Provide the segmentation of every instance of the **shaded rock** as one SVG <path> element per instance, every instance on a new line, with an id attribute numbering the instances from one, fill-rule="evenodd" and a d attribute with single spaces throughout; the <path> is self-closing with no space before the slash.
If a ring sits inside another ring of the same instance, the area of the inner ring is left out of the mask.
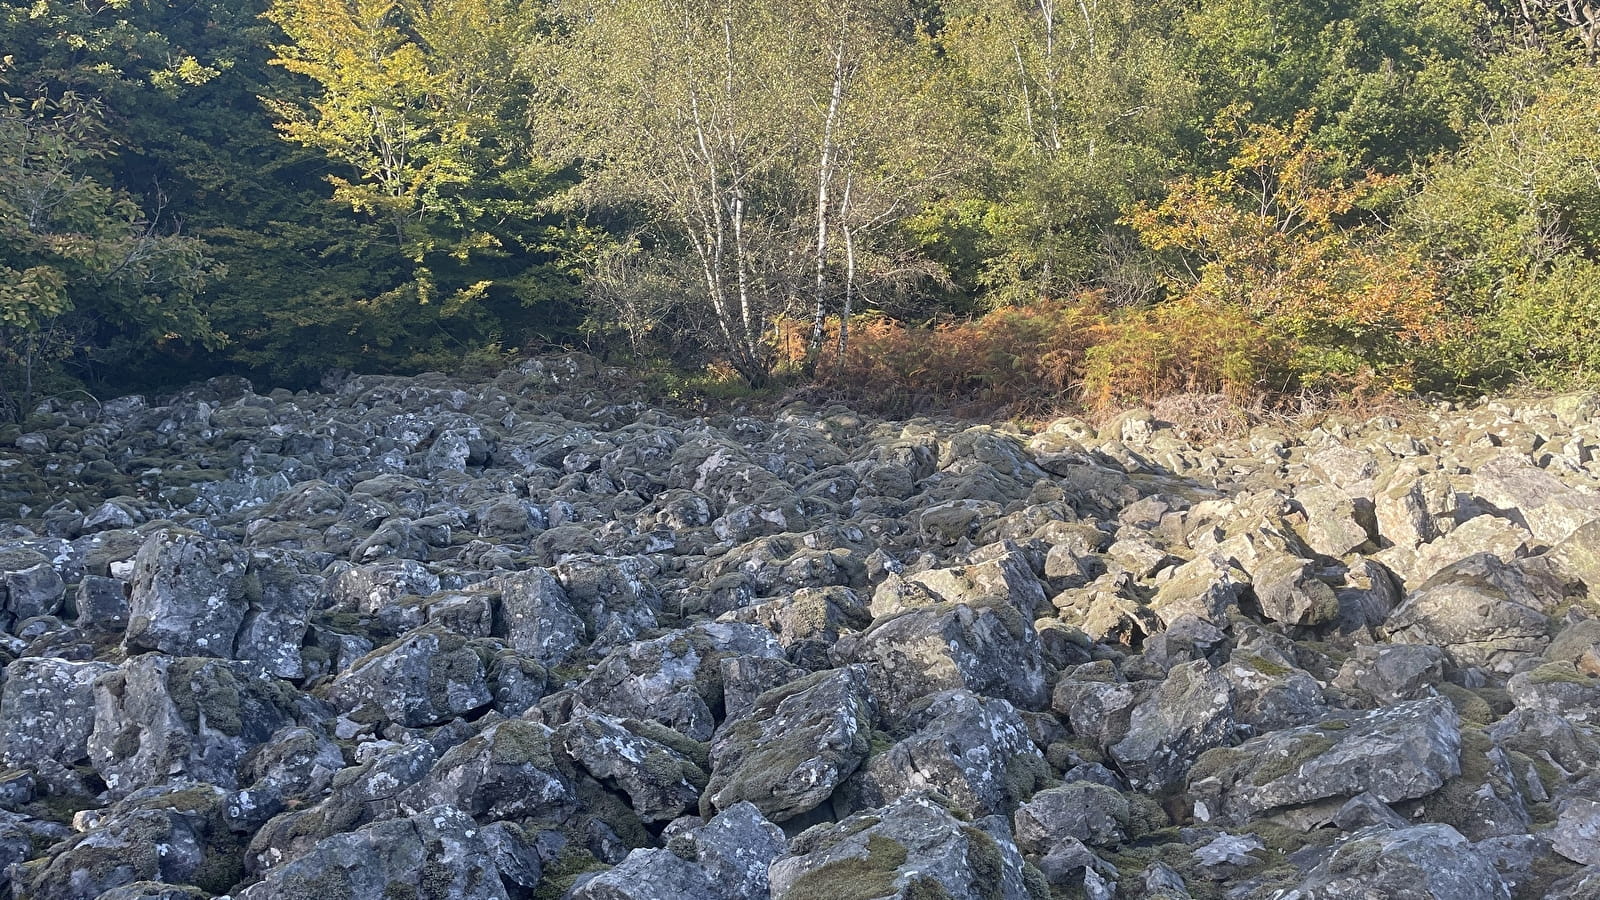
<path id="1" fill-rule="evenodd" d="M 841 638 L 835 649 L 836 657 L 866 664 L 873 692 L 885 714 L 908 707 L 913 699 L 941 690 L 964 688 L 978 694 L 1003 698 L 1024 709 L 1035 710 L 1045 707 L 1048 696 L 1038 637 L 1031 625 L 1009 606 L 975 607 L 959 604 L 939 604 L 879 619 L 866 632 Z"/>
<path id="2" fill-rule="evenodd" d="M 245 595 L 248 605 L 235 639 L 234 658 L 256 664 L 266 675 L 286 679 L 303 678 L 304 669 L 300 651 L 308 627 L 309 615 L 322 594 L 324 585 L 321 577 L 302 573 L 288 560 L 271 554 L 258 552 L 252 555 L 245 586 Z"/>
<path id="3" fill-rule="evenodd" d="M 553 749 L 556 742 L 553 732 L 545 726 L 524 720 L 508 720 L 490 725 L 477 735 L 445 751 L 427 775 L 398 795 L 401 810 L 418 815 L 432 807 L 449 806 L 482 821 L 544 816 L 560 821 L 576 807 L 577 795 L 569 781 L 559 770 Z"/>
<path id="4" fill-rule="evenodd" d="M 671 900 L 675 898 L 705 898 L 709 900 L 742 900 L 769 895 L 768 866 L 787 848 L 782 830 L 764 819 L 751 803 L 738 803 L 704 824 L 671 834 L 668 849 L 637 849 L 616 867 L 585 882 L 572 893 L 573 900 Z"/>
<path id="5" fill-rule="evenodd" d="M 615 717 L 653 720 L 697 741 L 710 740 L 715 725 L 714 709 L 723 705 L 718 678 L 721 659 L 731 656 L 758 656 L 781 659 L 784 651 L 770 632 L 756 626 L 716 622 L 672 632 L 652 640 L 635 642 L 610 654 L 593 669 L 575 692 L 585 705 Z"/>
<path id="6" fill-rule="evenodd" d="M 1333 718 L 1318 724 L 1284 730 L 1254 738 L 1236 747 L 1214 749 L 1201 757 L 1187 775 L 1197 819 L 1239 825 L 1272 810 L 1326 800 L 1352 797 L 1367 792 L 1387 803 L 1427 796 L 1460 773 L 1461 737 L 1458 715 L 1446 700 L 1435 698 L 1397 704 L 1351 718 Z"/>
<path id="7" fill-rule="evenodd" d="M 208 786 L 192 786 L 175 791 L 159 789 L 115 807 L 92 829 L 76 835 L 54 849 L 52 855 L 15 878 L 16 897 L 32 900 L 98 900 L 105 892 L 139 882 L 192 883 L 203 878 L 202 867 L 213 853 L 208 850 L 209 816 L 221 801 L 224 792 Z M 225 892 L 234 882 L 228 879 L 224 884 L 208 885 Z"/>
<path id="8" fill-rule="evenodd" d="M 76 662 L 57 659 L 24 657 L 5 666 L 4 687 L 0 691 L 0 762 L 13 767 L 31 767 L 46 762 L 72 766 L 88 757 L 88 741 L 95 723 L 94 680 L 105 673 L 116 671 L 116 666 L 98 662 Z"/>
<path id="9" fill-rule="evenodd" d="M 483 655 L 462 636 L 428 625 L 372 652 L 339 675 L 326 689 L 325 699 L 341 713 L 361 722 L 393 722 L 409 727 L 439 724 L 488 705 L 492 700 L 487 681 L 488 664 Z"/>
<path id="10" fill-rule="evenodd" d="M 497 581 L 501 592 L 500 615 L 496 625 L 496 634 L 505 638 L 513 649 L 547 666 L 559 666 L 582 646 L 587 636 L 586 625 L 556 579 L 544 569 L 533 570 L 502 576 Z"/>
<path id="11" fill-rule="evenodd" d="M 1540 653 L 1548 642 L 1548 617 L 1536 608 L 1538 601 L 1518 571 L 1485 553 L 1448 566 L 1420 586 L 1390 617 L 1385 626 L 1390 640 L 1397 643 L 1435 645 L 1445 648 L 1460 665 L 1478 665 L 1496 671 L 1512 671 L 1523 658 Z"/>
<path id="12" fill-rule="evenodd" d="M 1108 749 L 1134 790 L 1160 791 L 1181 780 L 1190 763 L 1204 751 L 1225 744 L 1233 737 L 1234 723 L 1230 686 L 1226 677 L 1203 660 L 1174 667 L 1165 681 L 1131 711 L 1126 734 Z"/>
<path id="13" fill-rule="evenodd" d="M 237 894 L 238 900 L 300 900 L 307 897 L 353 897 L 435 896 L 463 900 L 504 900 L 507 896 L 499 874 L 474 822 L 458 809 L 437 806 L 409 817 L 370 824 L 352 832 L 327 838 L 300 857 L 272 870 L 265 879 Z"/>
<path id="14" fill-rule="evenodd" d="M 428 775 L 439 758 L 439 751 L 426 740 L 404 745 L 378 741 L 363 747 L 355 766 L 339 771 L 327 796 L 322 801 L 306 808 L 285 811 L 270 819 L 250 839 L 244 857 L 247 872 L 262 873 L 302 855 L 323 839 L 373 822 L 401 816 L 399 797 L 406 789 Z"/>
<path id="15" fill-rule="evenodd" d="M 1600 865 L 1600 802 L 1575 797 L 1564 804 L 1549 835 L 1552 847 L 1558 854 L 1580 864 L 1592 866 Z"/>
<path id="16" fill-rule="evenodd" d="M 127 627 L 129 607 L 127 584 L 117 579 L 95 575 L 84 575 L 75 596 L 77 611 L 76 626 L 90 632 L 111 634 Z"/>
<path id="17" fill-rule="evenodd" d="M 670 821 L 688 812 L 695 806 L 706 783 L 706 775 L 693 760 L 665 744 L 627 728 L 622 722 L 581 709 L 559 729 L 559 741 L 566 754 L 597 779 L 620 790 L 643 822 L 649 823 Z"/>
<path id="18" fill-rule="evenodd" d="M 851 666 L 837 670 L 825 670 L 759 696 L 753 710 L 716 737 L 711 744 L 712 775 L 704 799 L 711 808 L 726 809 L 742 801 L 750 802 L 767 817 L 779 823 L 811 810 L 828 799 L 840 784 L 851 775 L 868 755 L 870 727 L 876 712 L 863 666 Z"/>
<path id="19" fill-rule="evenodd" d="M 948 896 L 954 900 L 1026 900 L 1040 896 L 1024 876 L 1024 865 L 1002 819 L 994 816 L 969 825 L 956 817 L 927 794 L 909 795 L 879 810 L 855 815 L 839 823 L 816 826 L 792 840 L 788 852 L 774 861 L 769 870 L 772 900 L 865 900 L 872 897 Z"/>
<path id="20" fill-rule="evenodd" d="M 1048 854 L 1067 837 L 1094 846 L 1112 846 L 1126 841 L 1129 812 L 1128 800 L 1118 790 L 1081 780 L 1075 783 L 1040 791 L 1018 809 L 1014 816 L 1017 846 L 1025 853 L 1041 856 Z"/>
<path id="21" fill-rule="evenodd" d="M 873 755 L 851 780 L 846 791 L 853 809 L 875 808 L 917 791 L 935 790 L 975 816 L 1006 815 L 1047 780 L 1050 768 L 1030 737 L 1029 729 L 1011 705 L 1004 700 L 980 697 L 964 690 L 941 692 L 916 702 L 904 715 L 899 727 L 911 734 Z"/>
<path id="22" fill-rule="evenodd" d="M 1446 825 L 1426 824 L 1403 828 L 1372 827 L 1356 832 L 1309 872 L 1303 881 L 1284 896 L 1298 900 L 1341 900 L 1352 897 L 1393 900 L 1510 900 L 1510 891 L 1489 860 L 1475 850 L 1460 833 Z"/>
<path id="23" fill-rule="evenodd" d="M 129 626 L 124 640 L 131 653 L 145 648 L 179 656 L 229 657 L 233 653 L 236 634 L 248 608 L 244 581 L 249 556 L 236 546 L 190 533 L 164 528 L 150 535 L 135 557 L 129 608 Z"/>
<path id="24" fill-rule="evenodd" d="M 1356 653 L 1342 665 L 1332 684 L 1343 691 L 1369 699 L 1372 705 L 1386 705 L 1397 701 L 1418 699 L 1432 695 L 1433 686 L 1444 682 L 1445 656 L 1440 648 L 1424 644 L 1406 645 L 1365 645 L 1356 648 Z"/>
<path id="25" fill-rule="evenodd" d="M 313 716 L 322 711 L 284 683 L 259 677 L 242 664 L 213 659 L 146 654 L 129 660 L 116 671 L 105 673 L 94 681 L 95 724 L 88 743 L 88 755 L 96 771 L 116 796 L 179 776 L 230 788 L 238 785 L 237 768 L 248 752 L 301 715 Z"/>
<path id="26" fill-rule="evenodd" d="M 0 551 L 0 615 L 0 623 L 9 628 L 16 622 L 33 617 L 53 615 L 60 610 L 65 593 L 65 583 L 50 560 L 38 552 L 24 549 Z"/>

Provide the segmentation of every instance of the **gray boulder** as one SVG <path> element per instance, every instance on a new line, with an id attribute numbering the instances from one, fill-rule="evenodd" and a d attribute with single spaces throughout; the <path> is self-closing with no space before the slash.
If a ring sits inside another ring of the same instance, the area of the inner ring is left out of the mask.
<path id="1" fill-rule="evenodd" d="M 667 849 L 636 849 L 621 864 L 579 885 L 571 895 L 572 900 L 739 900 L 769 896 L 768 866 L 787 848 L 782 830 L 764 819 L 752 804 L 740 803 L 720 813 L 704 824 L 671 833 Z"/>
<path id="2" fill-rule="evenodd" d="M 868 755 L 870 730 L 876 711 L 863 666 L 851 666 L 837 670 L 825 670 L 758 696 L 753 710 L 714 738 L 711 745 L 712 774 L 704 799 L 711 808 L 727 809 L 740 802 L 750 802 L 768 818 L 780 823 L 823 804 Z"/>
<path id="3" fill-rule="evenodd" d="M 1043 709 L 1049 698 L 1039 640 L 1030 621 L 1008 605 L 978 606 L 942 603 L 879 619 L 866 632 L 841 638 L 835 649 L 835 657 L 866 664 L 874 695 L 887 715 L 908 708 L 915 699 L 937 691 L 963 688 L 980 695 L 999 697 L 1027 710 Z"/>
<path id="4" fill-rule="evenodd" d="M 1049 777 L 1049 767 L 1030 736 L 1029 728 L 1009 702 L 1000 699 L 980 697 L 966 690 L 944 691 L 918 701 L 904 716 L 900 727 L 911 733 L 885 750 L 875 753 L 850 780 L 847 793 L 853 809 L 874 808 L 920 790 L 936 790 L 974 815 L 1007 815 Z"/>
<path id="5" fill-rule="evenodd" d="M 245 593 L 248 605 L 235 640 L 234 658 L 253 663 L 264 673 L 276 678 L 297 679 L 305 675 L 301 653 L 310 615 L 324 589 L 323 578 L 301 572 L 289 559 L 277 554 L 259 552 L 252 555 L 245 583 Z"/>
<path id="6" fill-rule="evenodd" d="M 1043 857 L 1069 838 L 1094 846 L 1114 846 L 1128 838 L 1129 802 L 1123 794 L 1112 788 L 1086 781 L 1081 781 L 1039 792 L 1017 810 L 1013 818 L 1018 847 L 1025 853 Z"/>
<path id="7" fill-rule="evenodd" d="M 465 637 L 433 626 L 425 626 L 367 655 L 338 676 L 325 690 L 325 699 L 341 713 L 361 722 L 392 722 L 409 727 L 436 725 L 489 705 L 493 698 L 487 682 L 488 661 Z"/>
<path id="8" fill-rule="evenodd" d="M 1374 900 L 1510 900 L 1511 892 L 1488 858 L 1476 850 L 1459 832 L 1447 825 L 1425 824 L 1405 828 L 1371 827 L 1352 834 L 1309 872 L 1301 883 L 1281 896 L 1286 900 L 1341 900 L 1358 897 Z"/>
<path id="9" fill-rule="evenodd" d="M 0 623 L 9 628 L 16 622 L 38 616 L 54 615 L 60 610 L 65 593 L 65 584 L 51 561 L 42 554 L 29 549 L 11 549 L 0 552 Z"/>
<path id="10" fill-rule="evenodd" d="M 1477 555 L 1448 566 L 1426 581 L 1393 612 L 1385 626 L 1389 639 L 1396 643 L 1437 645 L 1446 649 L 1460 666 L 1475 665 L 1501 672 L 1514 671 L 1527 657 L 1541 653 L 1549 641 L 1549 618 L 1537 608 L 1540 603 L 1520 572 L 1488 554 Z"/>
<path id="11" fill-rule="evenodd" d="M 866 900 L 872 898 L 948 897 L 952 900 L 1044 900 L 1049 890 L 1041 879 L 1030 878 L 1003 818 L 991 817 L 970 823 L 956 817 L 929 794 L 913 794 L 875 811 L 859 813 L 836 824 L 818 825 L 793 839 L 787 853 L 774 861 L 769 870 L 772 900 Z"/>
<path id="12" fill-rule="evenodd" d="M 302 900 L 310 898 L 445 897 L 455 900 L 507 900 L 503 882 L 476 824 L 461 811 L 448 807 L 435 807 L 408 817 L 374 823 L 351 832 L 326 838 L 300 857 L 272 870 L 265 879 L 235 895 L 240 900 Z"/>
<path id="13" fill-rule="evenodd" d="M 556 579 L 541 567 L 501 577 L 496 580 L 500 590 L 500 613 L 496 630 L 518 652 L 547 666 L 559 666 L 584 644 L 587 634 L 584 622 Z"/>
<path id="14" fill-rule="evenodd" d="M 300 717 L 326 713 L 283 682 L 261 678 L 243 664 L 215 659 L 147 654 L 129 660 L 117 670 L 103 674 L 94 682 L 95 724 L 87 745 L 89 760 L 115 796 L 181 776 L 230 788 L 238 786 L 238 767 L 248 752 Z"/>
<path id="15" fill-rule="evenodd" d="M 148 536 L 134 560 L 128 627 L 124 642 L 130 653 L 150 649 L 177 656 L 207 656 L 229 658 L 234 651 L 236 634 L 248 608 L 245 580 L 249 554 L 232 544 L 173 529 L 162 529 Z"/>
<path id="16" fill-rule="evenodd" d="M 1108 751 L 1135 790 L 1161 791 L 1181 781 L 1190 763 L 1204 751 L 1222 746 L 1233 738 L 1234 722 L 1230 684 L 1225 675 L 1202 660 L 1175 666 L 1163 682 L 1131 711 L 1126 732 Z"/>
<path id="17" fill-rule="evenodd" d="M 5 666 L 4 685 L 0 692 L 0 763 L 13 767 L 34 767 L 45 762 L 71 766 L 86 760 L 88 753 L 88 740 L 94 728 L 94 680 L 105 673 L 116 671 L 116 667 L 106 663 L 69 661 L 59 659 L 24 657 Z"/>
<path id="18" fill-rule="evenodd" d="M 1565 802 L 1549 835 L 1554 852 L 1581 865 L 1600 866 L 1600 802 L 1584 798 L 1574 798 Z"/>
<path id="19" fill-rule="evenodd" d="M 494 723 L 477 735 L 445 751 L 426 775 L 398 796 L 401 809 L 417 815 L 432 807 L 449 806 L 484 822 L 507 819 L 541 816 L 560 821 L 576 807 L 577 795 L 568 778 L 561 773 L 555 755 L 556 738 L 550 728 L 533 722 L 515 719 Z"/>
<path id="20" fill-rule="evenodd" d="M 696 741 L 710 740 L 715 725 L 713 709 L 723 704 L 717 677 L 722 659 L 732 656 L 755 656 L 783 659 L 783 650 L 769 630 L 750 625 L 715 622 L 676 631 L 648 641 L 636 641 L 607 655 L 574 691 L 583 704 L 614 717 L 654 720 Z"/>
<path id="21" fill-rule="evenodd" d="M 579 710 L 557 733 L 564 752 L 595 778 L 618 789 L 627 796 L 633 811 L 646 823 L 667 822 L 694 809 L 706 784 L 706 775 L 693 760 L 666 744 L 628 728 L 624 722 L 586 710 Z M 652 728 L 639 727 L 641 731 L 653 730 L 659 735 L 667 730 L 651 722 Z M 680 745 L 689 743 L 680 738 Z"/>
<path id="22" fill-rule="evenodd" d="M 1326 813 L 1329 821 L 1343 800 L 1368 792 L 1385 803 L 1420 798 L 1437 790 L 1461 772 L 1461 737 L 1459 719 L 1453 707 L 1441 697 L 1397 704 L 1354 717 L 1333 717 L 1319 724 L 1287 729 L 1254 738 L 1236 747 L 1213 749 L 1201 757 L 1188 773 L 1188 793 L 1193 797 L 1196 819 L 1240 826 L 1265 813 L 1322 801 L 1332 803 Z"/>

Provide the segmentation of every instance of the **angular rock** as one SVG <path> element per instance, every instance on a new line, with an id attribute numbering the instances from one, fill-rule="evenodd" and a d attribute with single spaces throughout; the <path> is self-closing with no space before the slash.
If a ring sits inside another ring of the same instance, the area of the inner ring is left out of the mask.
<path id="1" fill-rule="evenodd" d="M 248 752 L 303 715 L 326 713 L 284 683 L 260 677 L 243 664 L 199 657 L 172 657 L 149 653 L 129 660 L 118 670 L 101 675 L 94 683 L 95 724 L 87 745 L 90 762 L 115 796 L 180 776 L 229 788 L 238 786 L 238 767 Z"/>
<path id="2" fill-rule="evenodd" d="M 1205 750 L 1224 745 L 1233 737 L 1234 723 L 1230 686 L 1226 677 L 1203 660 L 1173 667 L 1165 681 L 1131 711 L 1127 733 L 1108 749 L 1134 789 L 1158 792 L 1180 782 L 1190 763 Z"/>
<path id="3" fill-rule="evenodd" d="M 1374 900 L 1510 900 L 1511 892 L 1489 860 L 1481 854 L 1458 832 L 1446 825 L 1425 824 L 1404 828 L 1371 827 L 1354 833 L 1313 869 L 1287 896 L 1302 900 L 1341 900 L 1358 897 Z"/>
<path id="4" fill-rule="evenodd" d="M 436 725 L 487 706 L 492 700 L 487 681 L 488 662 L 465 637 L 429 625 L 376 650 L 339 675 L 326 689 L 325 699 L 341 713 L 361 722 L 393 722 L 409 727 Z"/>
<path id="5" fill-rule="evenodd" d="M 1039 792 L 1025 804 L 1018 808 L 1014 816 L 1017 846 L 1025 853 L 1044 856 L 1066 839 L 1071 838 L 1092 846 L 1112 846 L 1126 841 L 1129 815 L 1128 799 L 1117 790 L 1089 782 L 1077 782 Z"/>
<path id="6" fill-rule="evenodd" d="M 437 806 L 409 817 L 370 824 L 352 832 L 327 838 L 300 857 L 272 870 L 266 879 L 236 894 L 237 900 L 303 900 L 308 897 L 448 897 L 452 900 L 507 900 L 501 877 L 475 823 L 458 809 Z"/>
<path id="7" fill-rule="evenodd" d="M 1025 710 L 1041 710 L 1049 699 L 1038 637 L 1030 622 L 1009 606 L 974 607 L 961 604 L 937 604 L 877 620 L 867 632 L 842 638 L 835 649 L 835 656 L 867 665 L 873 694 L 887 716 L 908 707 L 914 699 L 941 690 L 964 688 L 980 695 L 1000 697 Z"/>
<path id="8" fill-rule="evenodd" d="M 1459 717 L 1447 700 L 1434 698 L 1397 704 L 1351 718 L 1334 717 L 1322 723 L 1279 731 L 1252 739 L 1236 747 L 1214 749 L 1200 758 L 1188 773 L 1188 793 L 1195 798 L 1196 818 L 1228 825 L 1243 825 L 1256 817 L 1282 808 L 1351 797 L 1367 792 L 1387 804 L 1427 796 L 1461 772 L 1461 739 Z"/>
<path id="9" fill-rule="evenodd" d="M 1555 852 L 1566 858 L 1583 865 L 1594 866 L 1600 865 L 1600 802 L 1587 799 L 1575 798 L 1565 803 L 1549 836 Z"/>
<path id="10" fill-rule="evenodd" d="M 541 816 L 560 821 L 577 806 L 576 791 L 559 769 L 554 752 L 555 734 L 545 726 L 524 720 L 507 720 L 490 725 L 479 734 L 447 750 L 426 775 L 398 796 L 401 810 L 420 815 L 430 808 L 453 807 L 483 822 Z"/>
<path id="11" fill-rule="evenodd" d="M 33 767 L 46 762 L 72 766 L 85 760 L 88 755 L 88 741 L 95 723 L 94 680 L 105 673 L 116 671 L 116 667 L 106 663 L 68 661 L 59 659 L 24 657 L 5 666 L 4 685 L 0 692 L 0 763 L 10 767 Z"/>
<path id="12" fill-rule="evenodd" d="M 703 898 L 707 900 L 738 900 L 769 896 L 768 866 L 787 847 L 781 830 L 763 818 L 750 803 L 740 803 L 717 815 L 705 824 L 673 834 L 669 840 L 669 849 L 636 849 L 622 863 L 577 887 L 571 900 L 672 900 L 676 898 Z"/>
<path id="13" fill-rule="evenodd" d="M 1535 606 L 1539 603 L 1518 572 L 1485 553 L 1446 567 L 1423 584 L 1391 615 L 1385 627 L 1391 642 L 1411 644 L 1431 644 L 1445 648 L 1459 665 L 1476 665 L 1500 672 L 1513 671 L 1525 658 L 1540 653 L 1548 643 L 1549 618 Z"/>
<path id="14" fill-rule="evenodd" d="M 711 745 L 712 774 L 704 799 L 711 808 L 726 809 L 746 800 L 776 823 L 791 819 L 822 804 L 867 757 L 871 727 L 876 711 L 864 667 L 851 666 L 837 670 L 826 670 L 760 695 L 753 710 L 714 738 Z"/>
<path id="15" fill-rule="evenodd" d="M 586 625 L 556 579 L 545 570 L 536 569 L 500 577 L 497 582 L 501 592 L 500 612 L 496 630 L 518 652 L 547 666 L 559 666 L 584 644 L 587 636 Z"/>
<path id="16" fill-rule="evenodd" d="M 129 651 L 154 650 L 177 656 L 208 656 L 228 658 L 233 654 L 237 632 L 247 610 L 245 583 L 248 555 L 239 547 L 191 533 L 164 528 L 148 536 L 135 558 L 129 609 L 129 625 L 124 641 Z"/>
<path id="17" fill-rule="evenodd" d="M 1043 886 L 1029 883 L 1021 856 L 1010 838 L 1005 820 L 994 816 L 970 824 L 959 819 L 926 793 L 903 797 L 883 809 L 857 814 L 836 824 L 818 825 L 792 840 L 788 852 L 774 861 L 769 870 L 772 900 L 864 900 L 871 897 L 911 898 L 932 896 L 963 900 L 1034 900 Z"/>
<path id="18" fill-rule="evenodd" d="M 1569 536 L 1580 527 L 1600 517 L 1600 495 L 1580 491 L 1565 484 L 1548 472 L 1538 468 L 1525 458 L 1506 452 L 1481 466 L 1473 474 L 1473 492 L 1496 510 L 1527 527 L 1537 541 L 1546 545 L 1555 545 Z"/>
<path id="19" fill-rule="evenodd" d="M 690 811 L 696 804 L 706 783 L 706 775 L 690 758 L 661 742 L 635 732 L 617 720 L 581 709 L 559 729 L 560 744 L 566 753 L 595 778 L 615 787 L 628 797 L 630 804 L 642 821 L 649 823 L 670 821 Z"/>
<path id="20" fill-rule="evenodd" d="M 781 659 L 784 653 L 770 631 L 749 624 L 713 623 L 672 632 L 652 640 L 635 642 L 610 653 L 574 691 L 586 706 L 615 717 L 653 720 L 697 741 L 710 740 L 716 723 L 712 710 L 723 703 L 716 677 L 722 659 L 731 656 L 756 656 Z"/>
<path id="21" fill-rule="evenodd" d="M 1050 768 L 1031 738 L 1028 727 L 1008 701 L 981 697 L 964 690 L 943 691 L 918 701 L 902 718 L 900 728 L 911 733 L 885 750 L 875 753 L 850 781 L 846 792 L 854 809 L 873 808 L 920 790 L 936 790 L 976 816 L 1005 815 L 1046 781 Z"/>

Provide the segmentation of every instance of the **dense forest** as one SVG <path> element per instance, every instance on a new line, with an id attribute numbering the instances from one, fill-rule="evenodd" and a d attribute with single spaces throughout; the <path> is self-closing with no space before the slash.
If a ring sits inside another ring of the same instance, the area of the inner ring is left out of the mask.
<path id="1" fill-rule="evenodd" d="M 556 344 L 687 369 L 705 366 L 758 387 L 778 377 L 953 396 L 985 394 L 1109 405 L 1177 390 L 1246 395 L 1466 389 L 1590 380 L 1600 363 L 1600 10 L 1578 0 L 802 0 L 6 0 L 0 29 L 0 405 L 19 418 L 41 397 L 83 387 L 143 387 L 234 371 L 296 386 L 334 370 L 419 372 Z"/>

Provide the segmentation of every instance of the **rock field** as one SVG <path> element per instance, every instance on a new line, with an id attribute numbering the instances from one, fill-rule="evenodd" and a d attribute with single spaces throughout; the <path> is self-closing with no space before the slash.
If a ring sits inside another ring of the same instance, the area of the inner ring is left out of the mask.
<path id="1" fill-rule="evenodd" d="M 1139 409 L 1096 429 L 1067 417 L 1034 432 L 934 418 L 892 423 L 802 401 L 748 416 L 651 408 L 620 373 L 570 354 L 526 360 L 488 382 L 436 376 L 348 378 L 322 392 L 255 394 L 242 379 L 217 379 L 166 398 L 58 399 L 0 438 L 0 896 L 28 900 L 456 900 L 746 900 L 1146 898 L 1481 900 L 1600 898 L 1600 394 L 1490 402 L 1200 443 Z"/>

